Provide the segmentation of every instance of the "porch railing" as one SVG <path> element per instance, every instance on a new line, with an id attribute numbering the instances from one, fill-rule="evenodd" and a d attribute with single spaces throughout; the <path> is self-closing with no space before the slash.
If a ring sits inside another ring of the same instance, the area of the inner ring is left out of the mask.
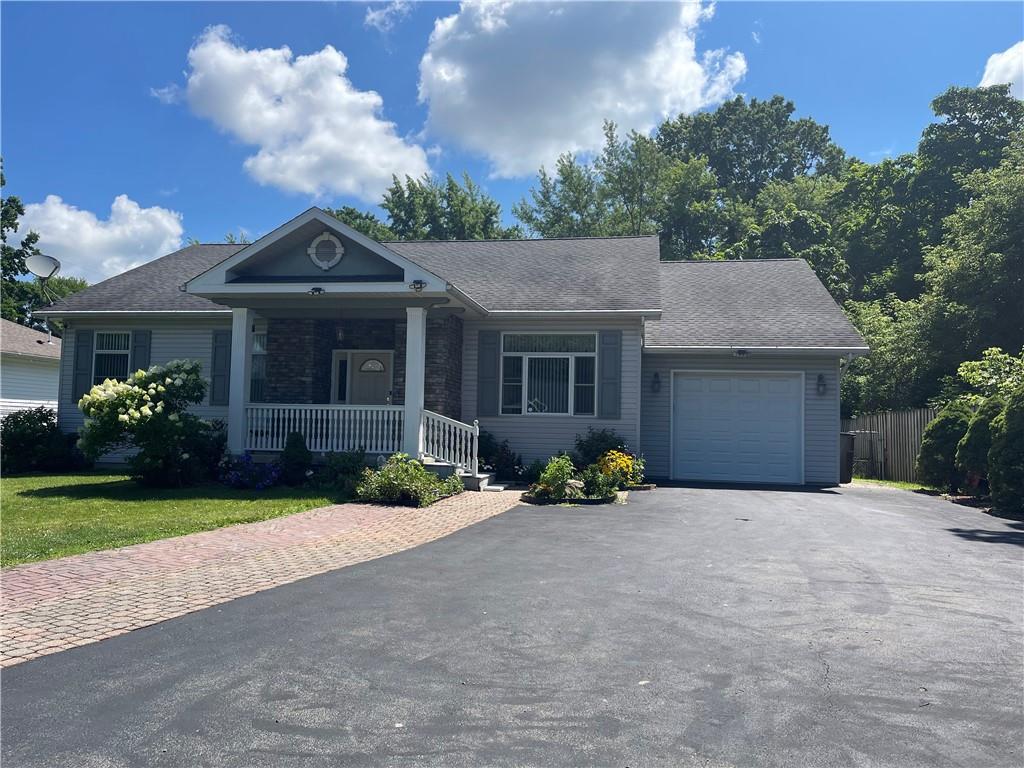
<path id="1" fill-rule="evenodd" d="M 362 449 L 369 453 L 391 454 L 401 450 L 403 438 L 403 406 L 276 404 L 251 404 L 246 406 L 246 451 L 281 451 L 289 433 L 298 432 L 304 436 L 308 449 L 314 452 L 336 452 Z"/>
<path id="2" fill-rule="evenodd" d="M 428 410 L 423 410 L 421 416 L 423 431 L 424 454 L 463 469 L 476 475 L 478 471 L 478 458 L 479 426 L 477 421 L 470 425 Z"/>

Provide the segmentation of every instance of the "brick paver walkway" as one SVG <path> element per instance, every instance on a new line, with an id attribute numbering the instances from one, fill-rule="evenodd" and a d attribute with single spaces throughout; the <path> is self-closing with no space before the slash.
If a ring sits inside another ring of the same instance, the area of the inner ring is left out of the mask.
<path id="1" fill-rule="evenodd" d="M 437 539 L 509 509 L 518 503 L 519 492 L 467 492 L 424 509 L 353 504 L 331 506 L 281 518 L 131 546 L 13 567 L 0 573 L 0 666 L 7 666 L 47 654 L 98 641 L 289 582 L 397 552 Z"/>

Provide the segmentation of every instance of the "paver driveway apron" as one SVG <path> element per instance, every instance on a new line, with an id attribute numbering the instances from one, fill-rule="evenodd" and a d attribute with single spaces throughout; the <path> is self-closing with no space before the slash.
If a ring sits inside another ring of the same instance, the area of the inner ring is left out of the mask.
<path id="1" fill-rule="evenodd" d="M 285 517 L 105 551 L 90 553 L 4 569 L 0 593 L 0 665 L 4 666 L 97 641 L 282 584 L 393 553 L 439 538 L 511 508 L 519 501 L 517 492 L 475 493 L 467 492 L 424 509 L 357 504 L 337 505 Z"/>

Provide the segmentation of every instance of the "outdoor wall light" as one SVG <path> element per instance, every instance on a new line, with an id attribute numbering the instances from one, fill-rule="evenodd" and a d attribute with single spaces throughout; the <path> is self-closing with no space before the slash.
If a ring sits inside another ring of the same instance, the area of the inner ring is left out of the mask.
<path id="1" fill-rule="evenodd" d="M 740 358 L 745 357 L 749 354 L 747 349 L 735 349 L 733 353 L 735 357 Z"/>
<path id="2" fill-rule="evenodd" d="M 818 395 L 821 396 L 825 395 L 827 388 L 825 375 L 818 373 L 816 380 L 816 390 Z"/>
<path id="3" fill-rule="evenodd" d="M 659 372 L 654 372 L 651 382 L 651 391 L 655 393 L 659 392 L 661 388 L 661 383 L 660 376 Z"/>
<path id="4" fill-rule="evenodd" d="M 418 293 L 422 292 L 425 288 L 427 284 L 426 281 L 419 279 L 413 281 L 409 284 L 409 288 Z"/>
<path id="5" fill-rule="evenodd" d="M 324 294 L 325 290 L 321 287 L 313 287 L 308 290 L 308 295 L 316 296 Z"/>

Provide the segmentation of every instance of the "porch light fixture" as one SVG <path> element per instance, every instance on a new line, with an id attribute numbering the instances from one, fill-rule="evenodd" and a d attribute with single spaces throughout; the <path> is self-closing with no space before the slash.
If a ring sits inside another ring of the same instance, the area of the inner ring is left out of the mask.
<path id="1" fill-rule="evenodd" d="M 740 358 L 746 357 L 749 353 L 747 349 L 735 349 L 733 353 L 735 357 Z"/>
<path id="2" fill-rule="evenodd" d="M 657 371 L 652 375 L 651 385 L 651 389 L 652 393 L 658 393 L 661 388 L 661 384 L 660 375 Z"/>
<path id="3" fill-rule="evenodd" d="M 326 291 L 321 287 L 312 287 L 307 292 L 309 295 L 314 296 L 323 295 Z"/>
<path id="4" fill-rule="evenodd" d="M 818 395 L 821 396 L 825 395 L 827 388 L 826 379 L 824 374 L 818 373 L 816 380 L 816 390 Z"/>
<path id="5" fill-rule="evenodd" d="M 419 293 L 423 291 L 427 285 L 426 281 L 418 279 L 411 282 L 408 287 L 417 293 Z"/>

